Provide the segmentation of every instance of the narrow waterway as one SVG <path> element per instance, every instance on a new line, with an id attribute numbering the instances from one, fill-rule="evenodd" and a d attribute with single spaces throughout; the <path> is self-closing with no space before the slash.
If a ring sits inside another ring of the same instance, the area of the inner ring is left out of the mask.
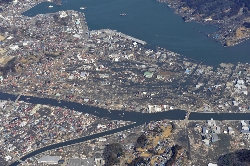
<path id="1" fill-rule="evenodd" d="M 86 141 L 101 137 L 116 133 L 129 129 L 130 129 L 137 126 L 144 124 L 142 123 L 135 123 L 137 124 L 133 124 L 116 129 L 100 133 L 95 134 L 88 136 L 76 139 L 67 141 L 64 142 L 51 145 L 45 147 L 34 151 L 22 157 L 21 160 L 25 161 L 26 159 L 36 155 L 43 152 L 48 151 L 46 150 L 56 149 L 64 146 L 71 145 Z M 16 163 L 11 164 L 11 166 L 15 166 L 19 164 L 19 162 L 14 162 Z"/>
<path id="2" fill-rule="evenodd" d="M 83 105 L 78 103 L 62 101 L 59 104 L 58 101 L 54 99 L 34 97 L 30 96 L 21 96 L 19 100 L 35 104 L 44 104 L 53 106 L 66 107 L 70 109 L 73 109 L 80 112 L 92 114 L 96 116 L 101 118 L 105 117 L 114 120 L 119 120 L 132 121 L 137 123 L 116 129 L 101 133 L 100 133 L 85 137 L 64 142 L 48 146 L 32 152 L 28 154 L 21 158 L 21 160 L 24 160 L 35 155 L 46 151 L 52 149 L 58 148 L 64 146 L 70 145 L 93 139 L 107 135 L 112 134 L 129 129 L 136 126 L 155 120 L 169 119 L 170 120 L 183 120 L 186 113 L 184 110 L 171 110 L 171 111 L 149 114 L 134 112 L 123 112 L 118 110 L 109 112 L 108 110 L 100 108 Z M 191 113 L 189 120 L 207 120 L 212 118 L 216 120 L 250 120 L 250 114 L 248 113 L 242 114 L 244 113 L 220 113 L 222 114 L 214 113 Z M 0 100 L 8 100 L 15 101 L 17 96 L 5 93 L 0 93 Z M 11 165 L 18 165 L 18 162 Z"/>
<path id="3" fill-rule="evenodd" d="M 43 98 L 28 96 L 21 96 L 19 100 L 35 104 L 42 104 L 54 106 L 64 107 L 77 111 L 94 115 L 101 118 L 108 118 L 112 120 L 118 120 L 131 121 L 139 123 L 144 122 L 142 123 L 148 122 L 153 120 L 168 119 L 177 120 L 184 119 L 185 114 L 185 110 L 173 110 L 165 112 L 161 112 L 157 113 L 147 114 L 136 112 L 128 112 L 116 110 L 114 111 L 109 111 L 106 109 L 96 107 L 92 106 L 84 105 L 77 103 L 65 101 L 61 101 L 59 104 L 57 100 L 53 99 L 45 98 Z M 1 100 L 5 100 L 9 99 L 13 101 L 17 98 L 17 96 L 0 92 L 0 98 Z M 29 98 L 28 100 L 26 99 Z"/>

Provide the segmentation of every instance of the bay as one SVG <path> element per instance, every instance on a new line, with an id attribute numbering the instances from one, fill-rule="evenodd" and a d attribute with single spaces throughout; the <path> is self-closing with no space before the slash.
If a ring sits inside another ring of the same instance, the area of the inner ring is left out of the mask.
<path id="1" fill-rule="evenodd" d="M 174 10 L 167 7 L 166 3 L 160 3 L 155 0 L 74 0 L 63 0 L 63 4 L 61 6 L 57 6 L 52 3 L 46 2 L 40 4 L 23 13 L 25 16 L 34 16 L 38 14 L 52 13 L 64 10 L 74 10 L 84 12 L 90 30 L 95 30 L 107 28 L 119 31 L 147 42 L 150 48 L 154 48 L 157 46 L 165 48 L 208 65 L 215 66 L 223 62 L 226 63 L 235 63 L 239 62 L 246 63 L 250 62 L 250 46 L 250 41 L 246 41 L 233 47 L 223 48 L 221 44 L 214 41 L 213 38 L 209 38 L 204 34 L 215 32 L 217 28 L 214 26 L 204 25 L 194 22 L 185 23 L 179 15 L 174 14 Z M 120 16 L 121 13 L 126 13 L 127 15 L 123 17 Z M 82 6 L 87 8 L 84 10 L 79 10 Z M 49 5 L 53 5 L 53 8 L 48 8 Z"/>

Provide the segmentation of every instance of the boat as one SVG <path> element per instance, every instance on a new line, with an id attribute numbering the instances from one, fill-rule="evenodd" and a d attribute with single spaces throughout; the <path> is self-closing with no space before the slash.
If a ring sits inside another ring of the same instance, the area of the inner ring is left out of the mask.
<path id="1" fill-rule="evenodd" d="M 81 10 L 84 10 L 86 8 L 84 7 L 80 7 Z"/>
<path id="2" fill-rule="evenodd" d="M 54 6 L 51 5 L 47 7 L 51 8 Z"/>
<path id="3" fill-rule="evenodd" d="M 121 16 L 126 16 L 126 13 L 122 13 L 122 14 L 119 15 Z"/>

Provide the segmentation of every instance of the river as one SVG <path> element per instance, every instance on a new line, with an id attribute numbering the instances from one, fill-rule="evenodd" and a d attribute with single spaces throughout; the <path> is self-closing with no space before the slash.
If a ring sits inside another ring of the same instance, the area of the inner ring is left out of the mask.
<path id="1" fill-rule="evenodd" d="M 41 14 L 57 12 L 63 10 L 74 10 L 84 12 L 90 30 L 96 30 L 106 28 L 113 29 L 145 41 L 153 48 L 159 46 L 191 58 L 208 65 L 216 66 L 222 62 L 229 63 L 234 63 L 241 62 L 245 63 L 250 62 L 249 54 L 250 50 L 250 40 L 242 43 L 233 47 L 225 48 L 211 38 L 206 37 L 205 33 L 215 32 L 217 28 L 214 26 L 204 25 L 194 22 L 185 23 L 179 15 L 174 14 L 173 9 L 168 8 L 166 4 L 157 2 L 156 0 L 76 0 L 63 0 L 63 5 L 58 6 L 48 2 L 42 3 L 23 13 L 24 15 L 33 16 Z M 126 13 L 126 17 L 121 17 L 119 13 Z M 84 10 L 80 10 L 81 5 L 87 8 Z M 50 5 L 53 5 L 53 8 L 46 8 Z"/>
<path id="2" fill-rule="evenodd" d="M 144 123 L 138 123 L 134 124 L 126 126 L 116 129 L 100 133 L 96 134 L 95 134 L 81 138 L 76 139 L 67 141 L 64 142 L 51 145 L 45 147 L 34 151 L 22 157 L 21 160 L 24 161 L 28 158 L 32 157 L 40 153 L 44 152 L 48 150 L 59 148 L 63 146 L 71 145 L 82 142 L 90 140 L 101 137 L 105 136 L 119 132 L 135 127 L 139 125 L 141 125 Z M 18 162 L 16 162 L 10 165 L 11 166 L 16 166 L 21 163 Z"/>
<path id="3" fill-rule="evenodd" d="M 161 119 L 177 120 L 184 119 L 186 112 L 183 110 L 174 110 L 163 112 L 148 114 L 145 113 L 131 112 L 113 111 L 109 112 L 108 110 L 100 108 L 84 105 L 78 103 L 63 101 L 62 100 L 60 104 L 56 99 L 43 98 L 28 96 L 21 96 L 19 100 L 35 104 L 44 104 L 54 106 L 64 107 L 85 113 L 89 113 L 101 118 L 105 117 L 114 120 L 119 120 L 132 121 L 137 123 L 131 125 L 116 129 L 101 133 L 96 134 L 89 136 L 52 145 L 34 151 L 22 157 L 21 160 L 24 160 L 37 154 L 44 152 L 48 150 L 57 148 L 81 142 L 100 137 L 122 131 L 154 120 L 163 120 Z M 191 113 L 189 120 L 207 120 L 212 118 L 216 120 L 250 120 L 250 113 L 219 113 L 221 114 L 215 113 Z M 17 96 L 10 94 L 0 92 L 0 100 L 8 100 L 15 101 Z M 18 162 L 16 162 L 10 166 L 18 165 Z M 124 113 L 124 115 L 121 114 Z"/>

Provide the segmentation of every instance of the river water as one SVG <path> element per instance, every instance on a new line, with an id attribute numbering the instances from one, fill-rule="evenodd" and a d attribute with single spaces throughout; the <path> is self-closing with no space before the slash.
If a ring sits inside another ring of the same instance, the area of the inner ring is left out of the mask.
<path id="1" fill-rule="evenodd" d="M 76 139 L 67 141 L 65 142 L 59 143 L 52 145 L 50 145 L 46 147 L 39 149 L 28 154 L 21 158 L 21 160 L 25 161 L 26 159 L 34 156 L 40 153 L 44 152 L 48 150 L 55 149 L 59 148 L 63 146 L 71 145 L 93 139 L 105 136 L 119 132 L 135 127 L 139 125 L 141 125 L 144 123 L 138 123 L 134 124 L 126 126 L 116 129 L 105 132 L 100 133 L 88 136 L 81 138 Z M 11 164 L 11 166 L 16 166 L 20 163 L 18 162 L 14 162 L 16 163 Z"/>
<path id="2" fill-rule="evenodd" d="M 51 3 L 42 3 L 22 14 L 29 16 L 34 16 L 38 14 L 53 13 L 62 10 L 74 10 L 84 12 L 90 30 L 94 30 L 106 28 L 113 29 L 145 41 L 152 47 L 159 46 L 196 60 L 205 64 L 216 66 L 220 63 L 225 62 L 235 63 L 240 62 L 250 62 L 249 54 L 250 50 L 250 41 L 247 41 L 233 47 L 225 48 L 211 38 L 209 38 L 204 34 L 215 32 L 217 28 L 214 26 L 204 25 L 193 22 L 185 23 L 179 15 L 174 14 L 173 9 L 168 8 L 166 4 L 157 2 L 156 0 L 77 0 L 63 0 L 63 5 L 57 6 Z M 126 12 L 127 16 L 123 17 L 119 15 Z M 87 8 L 84 10 L 80 10 L 81 5 Z M 53 5 L 53 8 L 46 8 L 50 5 Z"/>
<path id="3" fill-rule="evenodd" d="M 111 113 L 105 109 L 83 105 L 77 103 L 62 101 L 59 104 L 57 100 L 45 98 L 41 98 L 29 96 L 21 96 L 19 100 L 35 104 L 44 104 L 53 106 L 66 107 L 70 109 L 73 109 L 77 111 L 85 113 L 89 113 L 99 117 L 106 117 L 113 120 L 124 120 L 136 122 L 136 123 L 131 125 L 112 130 L 106 132 L 100 133 L 85 137 L 51 145 L 34 151 L 22 157 L 21 160 L 26 160 L 26 159 L 38 154 L 44 152 L 48 150 L 55 149 L 60 147 L 74 144 L 92 139 L 119 132 L 135 127 L 154 120 L 163 120 L 161 119 L 177 120 L 184 119 L 185 111 L 181 110 L 171 110 L 171 111 L 149 114 L 133 112 L 111 111 Z M 221 114 L 215 113 L 191 113 L 189 120 L 207 120 L 212 118 L 216 120 L 250 120 L 250 113 L 225 113 Z M 5 93 L 0 93 L 0 100 L 8 100 L 15 101 L 17 96 Z M 17 161 L 10 166 L 15 166 L 19 164 Z"/>

